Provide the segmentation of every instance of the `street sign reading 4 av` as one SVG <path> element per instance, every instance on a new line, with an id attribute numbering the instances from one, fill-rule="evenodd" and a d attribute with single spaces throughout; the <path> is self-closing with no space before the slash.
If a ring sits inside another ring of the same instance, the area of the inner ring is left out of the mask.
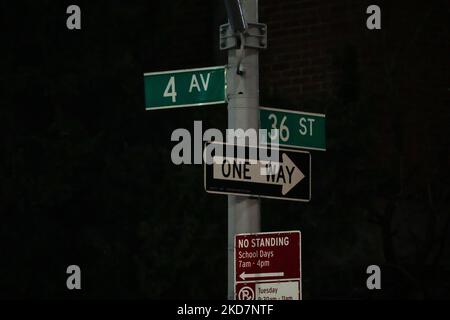
<path id="1" fill-rule="evenodd" d="M 153 110 L 182 107 L 206 105 L 218 104 L 226 102 L 226 83 L 225 66 L 213 67 L 192 69 L 158 72 L 144 73 L 145 104 L 146 110 Z"/>
<path id="2" fill-rule="evenodd" d="M 309 152 L 297 150 L 278 149 L 278 160 L 274 161 L 267 156 L 271 152 L 265 147 L 249 147 L 235 145 L 233 154 L 234 156 L 211 154 L 213 160 L 209 164 L 205 162 L 204 168 L 205 190 L 210 193 L 242 195 L 250 195 L 268 198 L 299 201 L 310 201 L 311 195 L 311 158 Z M 209 147 L 210 143 L 206 143 L 205 152 L 210 149 L 212 154 L 216 148 Z M 218 143 L 212 143 L 212 145 L 221 145 Z"/>

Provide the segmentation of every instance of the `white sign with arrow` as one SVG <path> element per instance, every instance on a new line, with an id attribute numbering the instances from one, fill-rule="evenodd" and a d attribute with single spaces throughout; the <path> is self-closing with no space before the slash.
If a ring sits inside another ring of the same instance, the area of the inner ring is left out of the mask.
<path id="1" fill-rule="evenodd" d="M 235 147 L 245 152 L 234 153 L 240 156 L 232 156 L 212 155 L 212 159 L 211 163 L 205 163 L 205 188 L 207 192 L 214 193 L 244 195 L 251 195 L 268 198 L 301 201 L 309 201 L 311 196 L 311 160 L 309 152 L 297 150 L 278 149 L 280 158 L 278 162 L 271 161 L 267 158 L 262 158 L 260 154 L 268 154 L 259 152 L 266 147 L 259 147 L 256 153 L 251 151 L 255 151 L 256 147 L 240 146 Z M 243 158 L 248 155 L 258 158 Z"/>
<path id="2" fill-rule="evenodd" d="M 243 159 L 217 156 L 213 158 L 214 165 L 213 172 L 213 179 L 241 181 L 266 184 L 280 185 L 282 195 L 286 195 L 293 187 L 303 180 L 305 176 L 302 172 L 291 160 L 286 153 L 282 153 L 282 163 L 259 160 L 260 161 L 251 161 Z"/>

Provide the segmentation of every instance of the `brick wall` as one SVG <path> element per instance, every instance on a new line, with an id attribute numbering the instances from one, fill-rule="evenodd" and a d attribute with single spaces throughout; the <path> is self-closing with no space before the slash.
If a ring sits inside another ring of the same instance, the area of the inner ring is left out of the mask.
<path id="1" fill-rule="evenodd" d="M 260 4 L 260 21 L 268 25 L 268 50 L 262 53 L 261 62 L 261 74 L 263 95 L 277 96 L 289 101 L 297 101 L 305 96 L 328 93 L 332 93 L 335 86 L 336 74 L 339 70 L 335 65 L 336 59 L 342 50 L 358 41 L 362 29 L 365 28 L 365 7 L 358 1 L 322 1 L 300 0 L 283 0 L 279 1 L 263 0 Z"/>
<path id="2" fill-rule="evenodd" d="M 424 60 L 416 54 L 428 54 L 436 55 L 432 48 L 448 48 L 448 26 L 444 23 L 448 18 L 448 5 L 443 1 L 437 1 L 431 5 L 425 2 L 399 1 L 394 3 L 386 1 L 360 1 L 348 0 L 344 1 L 290 0 L 260 0 L 260 21 L 268 25 L 268 49 L 262 53 L 261 64 L 261 72 L 262 86 L 271 93 L 278 91 L 290 99 L 299 99 L 305 95 L 332 92 L 337 80 L 336 74 L 339 70 L 339 60 L 349 47 L 354 49 L 359 70 L 371 72 L 370 77 L 377 77 L 377 68 L 386 63 L 396 54 L 398 62 L 416 56 L 415 59 Z M 381 6 L 382 18 L 382 30 L 371 31 L 366 28 L 366 9 L 371 3 Z M 437 23 L 430 27 L 430 23 L 437 20 L 443 22 L 440 28 Z M 439 64 L 445 61 L 442 49 Z M 417 63 L 409 67 L 420 68 Z"/>
<path id="3" fill-rule="evenodd" d="M 449 1 L 362 1 L 346 0 L 340 1 L 322 0 L 260 0 L 260 22 L 268 24 L 268 49 L 261 53 L 261 101 L 263 105 L 275 107 L 328 113 L 331 126 L 351 114 L 332 115 L 337 112 L 334 107 L 328 111 L 325 104 L 317 103 L 311 106 L 306 102 L 316 98 L 333 98 L 344 102 L 352 101 L 365 105 L 367 116 L 358 120 L 361 127 L 370 122 L 376 130 L 372 152 L 389 171 L 392 166 L 392 161 L 398 157 L 400 166 L 411 167 L 416 166 L 416 175 L 429 176 L 431 168 L 438 165 L 440 154 L 448 154 L 448 143 L 436 141 L 445 135 L 449 120 L 447 111 L 450 92 L 448 88 L 450 80 L 449 62 L 450 44 L 448 38 L 450 26 L 448 22 Z M 366 25 L 366 9 L 372 3 L 381 7 L 381 30 L 367 30 Z M 329 134 L 329 146 L 333 147 L 332 138 L 340 136 L 337 130 Z M 360 112 L 356 106 L 350 112 Z M 343 146 L 338 142 L 335 147 L 339 149 Z M 356 127 L 355 131 L 360 132 L 362 128 Z M 428 154 L 425 161 L 424 154 Z"/>

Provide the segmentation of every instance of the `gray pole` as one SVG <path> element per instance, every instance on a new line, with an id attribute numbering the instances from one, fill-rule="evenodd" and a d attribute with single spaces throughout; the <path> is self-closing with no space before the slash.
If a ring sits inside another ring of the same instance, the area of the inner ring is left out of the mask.
<path id="1" fill-rule="evenodd" d="M 243 74 L 237 75 L 237 65 L 239 57 L 239 50 L 234 49 L 229 50 L 228 57 L 229 70 L 227 74 L 228 92 L 228 128 L 233 129 L 241 129 L 246 130 L 250 128 L 259 129 L 259 58 L 258 49 L 248 48 L 244 48 L 242 55 L 241 66 L 243 70 Z M 228 198 L 228 300 L 234 300 L 234 235 L 240 233 L 251 233 L 260 231 L 260 200 L 247 197 L 230 195 Z M 243 0 L 242 3 L 247 21 L 248 23 L 258 23 L 258 0 Z"/>

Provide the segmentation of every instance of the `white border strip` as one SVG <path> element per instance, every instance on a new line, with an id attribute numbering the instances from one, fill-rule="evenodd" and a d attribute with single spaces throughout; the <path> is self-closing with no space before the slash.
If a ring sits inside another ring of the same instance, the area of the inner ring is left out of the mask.
<path id="1" fill-rule="evenodd" d="M 222 66 L 204 67 L 200 68 L 184 69 L 175 70 L 167 71 L 149 72 L 142 74 L 145 76 L 157 75 L 164 74 L 178 73 L 196 71 L 211 70 L 224 69 L 226 68 L 226 64 Z"/>
<path id="2" fill-rule="evenodd" d="M 299 230 L 287 230 L 285 231 L 279 231 L 263 232 L 245 233 L 239 233 L 234 235 L 237 236 L 247 236 L 258 235 L 273 234 L 290 233 L 299 233 L 301 236 L 301 231 Z"/>
<path id="3" fill-rule="evenodd" d="M 244 196 L 252 198 L 263 198 L 270 199 L 287 200 L 299 202 L 309 202 L 312 200 L 310 199 L 299 199 L 295 198 L 279 197 L 272 196 L 258 195 L 254 195 L 247 193 L 240 193 L 221 191 L 209 191 L 205 189 L 207 193 L 214 194 L 229 195 Z"/>
<path id="4" fill-rule="evenodd" d="M 254 283 L 261 283 L 265 282 L 274 283 L 289 282 L 296 281 L 300 281 L 301 278 L 282 278 L 284 279 L 277 278 L 273 278 L 275 279 L 257 280 L 239 281 L 235 281 L 235 284 Z"/>
<path id="5" fill-rule="evenodd" d="M 326 118 L 326 116 L 325 114 L 306 112 L 293 110 L 283 109 L 274 108 L 264 107 L 260 106 L 260 109 L 277 112 L 277 111 L 282 112 L 300 114 L 309 115 L 321 117 Z"/>
<path id="6" fill-rule="evenodd" d="M 165 106 L 159 107 L 160 106 L 152 107 L 146 107 L 145 110 L 148 111 L 154 111 L 164 109 L 170 109 L 187 107 L 202 106 L 208 105 L 223 104 L 227 102 L 224 100 L 220 100 L 222 101 L 217 101 L 201 103 L 191 104 L 185 104 L 169 106 Z"/>
<path id="7" fill-rule="evenodd" d="M 283 147 L 290 148 L 303 149 L 319 151 L 327 151 L 325 150 L 327 149 L 323 148 L 307 147 L 295 145 L 288 144 L 282 143 L 284 144 L 278 144 L 281 145 Z M 261 142 L 261 146 L 267 146 L 270 144 L 262 143 Z"/>

